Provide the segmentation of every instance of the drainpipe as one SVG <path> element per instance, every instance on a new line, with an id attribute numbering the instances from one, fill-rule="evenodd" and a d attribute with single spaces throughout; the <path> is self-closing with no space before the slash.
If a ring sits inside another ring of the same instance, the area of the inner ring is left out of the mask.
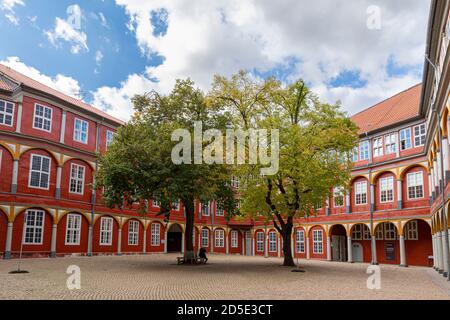
<path id="1" fill-rule="evenodd" d="M 444 249 L 446 253 L 446 260 L 444 263 L 446 264 L 447 274 L 444 274 L 448 281 L 450 281 L 450 265 L 449 242 L 448 228 L 447 215 L 447 211 L 445 203 L 445 195 L 444 191 L 445 185 L 445 173 L 443 167 L 443 159 L 442 152 L 440 152 L 440 156 L 438 160 L 440 161 L 440 172 L 442 178 L 440 182 L 440 187 L 442 191 L 442 207 L 444 219 L 444 239 L 445 237 L 444 245 Z M 436 117 L 438 133 L 438 137 L 441 149 L 443 149 L 441 127 L 440 118 L 434 100 L 432 110 Z M 435 77 L 437 80 L 437 69 L 435 64 L 431 62 L 427 54 L 425 57 L 429 64 L 433 67 L 435 73 Z"/>

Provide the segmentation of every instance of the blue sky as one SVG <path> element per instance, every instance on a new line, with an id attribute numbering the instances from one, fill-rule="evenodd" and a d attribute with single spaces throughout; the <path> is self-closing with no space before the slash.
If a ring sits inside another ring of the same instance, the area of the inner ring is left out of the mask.
<path id="1" fill-rule="evenodd" d="M 229 75 L 241 69 L 251 70 L 258 77 L 275 76 L 287 83 L 301 77 L 327 102 L 342 100 L 346 110 L 351 114 L 421 81 L 428 5 L 427 0 L 408 0 L 408 6 L 401 6 L 387 0 L 359 1 L 350 5 L 348 0 L 332 7 L 324 0 L 311 1 L 285 0 L 281 6 L 267 0 L 256 1 L 218 0 L 173 1 L 99 0 L 80 1 L 53 0 L 0 0 L 0 60 L 39 80 L 47 76 L 48 83 L 70 94 L 78 91 L 83 99 L 123 119 L 127 119 L 131 113 L 130 96 L 152 89 L 167 92 L 177 78 L 191 77 L 201 87 L 207 90 L 214 74 L 219 73 Z M 382 25 L 381 30 L 369 30 L 366 25 L 367 9 L 373 2 L 380 7 Z M 80 11 L 80 27 L 68 24 L 74 16 L 73 10 L 69 15 L 67 10 L 74 7 Z M 287 12 L 283 6 L 290 5 Z"/>

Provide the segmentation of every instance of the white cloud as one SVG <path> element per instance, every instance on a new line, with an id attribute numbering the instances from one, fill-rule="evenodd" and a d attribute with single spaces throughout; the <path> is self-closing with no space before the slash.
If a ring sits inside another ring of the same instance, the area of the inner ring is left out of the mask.
<path id="1" fill-rule="evenodd" d="M 102 52 L 99 50 L 97 51 L 96 52 L 95 56 L 95 60 L 98 66 L 99 64 L 100 66 L 102 59 L 103 61 L 104 56 Z"/>
<path id="2" fill-rule="evenodd" d="M 291 0 L 278 1 L 266 0 L 231 0 L 165 1 L 115 0 L 118 5 L 123 6 L 130 18 L 128 27 L 134 33 L 141 52 L 146 55 L 156 53 L 164 57 L 163 65 L 147 67 L 144 74 L 131 76 L 117 88 L 104 88 L 94 93 L 96 99 L 108 104 L 106 91 L 114 92 L 115 97 L 148 88 L 137 85 L 143 83 L 156 87 L 149 79 L 158 78 L 157 89 L 168 92 L 177 78 L 191 78 L 205 90 L 209 87 L 215 73 L 229 75 L 241 69 L 267 71 L 278 66 L 285 66 L 288 61 L 295 61 L 291 67 L 291 79 L 302 77 L 318 92 L 324 101 L 342 100 L 345 109 L 352 113 L 421 81 L 417 66 L 423 63 L 429 1 L 410 0 L 407 7 L 402 1 L 380 0 L 375 2 L 381 9 L 381 30 L 369 30 L 366 23 L 368 16 L 366 11 L 369 6 L 374 4 L 373 0 L 363 0 L 350 3 L 346 0 L 335 0 L 331 6 L 328 0 L 305 1 Z M 366 85 L 362 88 L 352 88 L 348 86 L 330 88 L 327 82 L 344 71 L 359 72 Z M 168 13 L 168 29 L 163 36 L 153 34 L 154 28 L 151 23 L 151 13 L 165 8 Z M 391 75 L 386 71 L 390 59 L 399 67 L 416 67 L 401 75 Z M 121 105 L 131 113 L 130 103 Z"/>
<path id="3" fill-rule="evenodd" d="M 4 11 L 5 16 L 12 24 L 17 25 L 18 25 L 20 20 L 17 16 L 14 10 L 15 5 L 16 6 L 25 6 L 25 4 L 23 0 L 0 0 L 0 10 Z"/>
<path id="4" fill-rule="evenodd" d="M 44 32 L 48 39 L 54 46 L 59 47 L 61 41 L 65 41 L 71 44 L 71 52 L 76 55 L 82 51 L 88 52 L 89 50 L 87 43 L 87 35 L 81 29 L 81 23 L 82 15 L 80 7 L 77 5 L 73 5 L 68 12 L 70 15 L 67 20 L 56 17 L 54 30 L 49 30 Z"/>
<path id="5" fill-rule="evenodd" d="M 56 76 L 52 77 L 43 74 L 35 68 L 27 65 L 21 61 L 18 57 L 7 57 L 6 59 L 0 62 L 0 64 L 3 64 L 27 76 L 52 88 L 62 92 L 68 95 L 73 97 L 78 98 L 80 91 L 80 86 L 78 81 L 72 78 L 61 74 L 57 74 Z"/>

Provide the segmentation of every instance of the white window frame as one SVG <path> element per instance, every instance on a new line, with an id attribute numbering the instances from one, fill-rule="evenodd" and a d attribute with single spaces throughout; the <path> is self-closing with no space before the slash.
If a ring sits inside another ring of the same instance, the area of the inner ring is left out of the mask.
<path id="1" fill-rule="evenodd" d="M 209 201 L 207 202 L 200 202 L 200 208 L 202 216 L 204 216 L 208 217 L 212 214 L 210 212 L 211 206 L 211 202 Z M 207 208 L 206 210 L 204 209 Z"/>
<path id="2" fill-rule="evenodd" d="M 236 189 L 239 189 L 240 185 L 239 179 L 235 176 L 232 176 L 231 179 L 231 186 Z"/>
<path id="3" fill-rule="evenodd" d="M 303 230 L 297 230 L 296 233 L 296 252 L 299 253 L 305 253 L 305 231 Z"/>
<path id="4" fill-rule="evenodd" d="M 156 246 L 160 246 L 161 244 L 161 225 L 158 223 L 152 223 L 151 226 L 151 246 L 155 247 Z"/>
<path id="5" fill-rule="evenodd" d="M 265 237 L 264 232 L 260 231 L 259 230 L 256 234 L 256 251 L 259 252 L 264 252 L 264 244 L 265 240 L 264 239 Z"/>
<path id="6" fill-rule="evenodd" d="M 389 241 L 396 240 L 397 240 L 397 231 L 395 225 L 391 223 L 384 223 L 384 239 Z"/>
<path id="7" fill-rule="evenodd" d="M 138 246 L 139 244 L 139 221 L 135 220 L 129 220 L 128 225 L 128 245 L 131 246 Z"/>
<path id="8" fill-rule="evenodd" d="M 354 162 L 358 162 L 359 158 L 359 148 L 360 147 L 356 146 L 352 149 L 354 150 L 351 152 L 352 161 Z"/>
<path id="9" fill-rule="evenodd" d="M 393 202 L 395 198 L 394 193 L 395 189 L 394 188 L 394 177 L 392 176 L 387 176 L 389 177 L 384 177 L 379 179 L 379 193 L 380 203 L 389 203 Z M 383 202 L 383 193 L 385 193 L 386 198 Z"/>
<path id="10" fill-rule="evenodd" d="M 216 200 L 215 204 L 215 208 L 216 216 L 223 217 L 224 215 L 224 209 L 220 207 L 220 206 L 217 202 Z"/>
<path id="11" fill-rule="evenodd" d="M 363 205 L 367 205 L 367 181 L 359 181 L 355 183 L 355 205 L 359 206 Z M 362 201 L 365 200 L 364 202 Z"/>
<path id="12" fill-rule="evenodd" d="M 423 199 L 425 195 L 424 192 L 424 183 L 423 172 L 421 171 L 415 171 L 417 172 L 408 173 L 407 176 L 407 198 L 408 200 L 412 200 Z M 411 188 L 415 188 L 414 190 L 415 196 L 411 198 L 410 189 Z M 421 189 L 422 196 L 420 197 L 417 196 L 418 190 L 416 189 L 420 187 Z M 418 176 L 420 176 L 421 184 L 418 184 Z M 414 181 L 411 181 L 410 177 L 411 177 L 414 176 Z M 413 182 L 413 185 L 411 185 L 411 182 Z"/>
<path id="13" fill-rule="evenodd" d="M 405 240 L 418 240 L 418 224 L 417 220 L 412 220 L 407 223 L 405 227 Z"/>
<path id="14" fill-rule="evenodd" d="M 414 126 L 413 131 L 414 129 L 414 147 L 418 147 L 423 146 L 425 145 L 426 135 L 426 124 L 419 124 L 421 125 Z M 418 129 L 420 134 L 416 135 L 416 129 Z M 415 143 L 417 142 L 417 139 L 419 139 L 419 144 Z M 423 128 L 424 133 L 421 132 L 422 128 Z"/>
<path id="15" fill-rule="evenodd" d="M 269 245 L 269 252 L 274 253 L 278 251 L 277 248 L 277 233 L 274 231 L 270 231 L 268 235 Z"/>
<path id="16" fill-rule="evenodd" d="M 114 132 L 110 130 L 106 130 L 106 148 L 107 150 L 109 146 L 112 142 L 114 138 L 115 132 Z"/>
<path id="17" fill-rule="evenodd" d="M 225 243 L 225 233 L 223 229 L 217 229 L 214 231 L 215 237 L 215 247 L 218 248 L 223 248 Z"/>
<path id="18" fill-rule="evenodd" d="M 86 168 L 84 165 L 80 165 L 72 162 L 71 167 L 70 173 L 69 188 L 69 193 L 74 194 L 83 195 L 84 193 L 84 188 L 86 172 Z M 81 168 L 83 173 L 82 178 L 79 178 L 79 172 Z M 81 191 L 79 192 L 76 191 L 80 183 L 81 185 Z M 72 191 L 73 182 L 74 180 L 75 191 Z M 74 169 L 76 169 L 76 177 L 74 177 L 73 172 L 74 174 Z"/>
<path id="19" fill-rule="evenodd" d="M 376 240 L 384 240 L 385 236 L 384 231 L 384 225 L 386 224 L 382 223 L 378 225 L 375 230 Z"/>
<path id="20" fill-rule="evenodd" d="M 411 128 L 407 128 L 400 130 L 399 134 L 400 148 L 401 151 L 407 150 L 412 148 L 413 145 L 411 132 Z M 405 146 L 403 149 L 402 141 L 406 141 L 405 142 Z M 409 143 L 407 146 L 406 142 L 408 142 L 408 135 L 409 137 Z M 402 140 L 402 135 L 404 135 L 404 139 Z"/>
<path id="21" fill-rule="evenodd" d="M 171 203 L 171 209 L 174 211 L 180 211 L 180 200 L 176 201 L 175 201 Z"/>
<path id="22" fill-rule="evenodd" d="M 32 128 L 34 129 L 43 131 L 47 132 L 51 132 L 52 130 L 52 126 L 53 110 L 52 108 L 38 103 L 35 103 L 34 108 L 34 112 Z M 37 127 L 35 124 L 36 120 L 36 118 L 40 118 L 42 121 L 42 128 Z M 43 108 L 43 115 L 37 115 L 36 112 L 38 106 Z M 50 110 L 50 118 L 45 117 L 46 110 Z M 47 120 L 49 124 L 49 130 L 45 129 L 45 124 Z"/>
<path id="23" fill-rule="evenodd" d="M 209 247 L 209 229 L 204 228 L 201 232 L 201 244 L 203 248 L 205 248 Z"/>
<path id="24" fill-rule="evenodd" d="M 30 159 L 29 175 L 28 186 L 29 188 L 45 190 L 49 190 L 50 189 L 51 175 L 51 165 L 52 165 L 50 157 L 41 155 L 39 154 L 31 154 Z M 48 176 L 47 183 L 47 187 L 46 188 L 38 186 L 32 186 L 31 183 L 32 172 L 38 172 L 39 174 L 39 185 L 41 185 L 42 179 L 42 174 L 47 174 Z M 41 168 L 38 170 L 34 170 L 33 167 L 33 159 L 36 157 L 41 157 Z M 49 168 L 48 172 L 43 171 L 42 169 L 43 159 L 48 159 L 49 161 Z"/>
<path id="25" fill-rule="evenodd" d="M 383 139 L 382 137 L 378 137 L 373 140 L 373 156 L 376 157 L 380 157 L 384 155 L 383 149 L 384 151 L 383 144 Z"/>
<path id="26" fill-rule="evenodd" d="M 232 230 L 231 233 L 231 247 L 234 248 L 238 248 L 238 241 L 239 235 L 237 230 Z"/>
<path id="27" fill-rule="evenodd" d="M 335 187 L 333 191 L 333 203 L 335 208 L 344 207 L 345 205 L 345 195 L 344 188 L 342 187 Z M 336 199 L 337 200 L 342 200 L 341 203 L 337 203 Z"/>
<path id="28" fill-rule="evenodd" d="M 354 226 L 352 232 L 352 240 L 362 240 L 363 236 L 363 232 L 362 225 L 360 224 L 358 224 Z"/>
<path id="29" fill-rule="evenodd" d="M 3 122 L 0 122 L 0 125 L 8 126 L 9 127 L 13 127 L 14 123 L 14 118 L 15 104 L 11 102 L 5 100 L 1 100 L 0 98 L 0 102 L 3 102 L 4 104 L 4 111 L 0 111 L 0 115 L 1 113 L 3 116 Z M 8 105 L 11 105 L 12 107 L 12 112 L 10 113 L 6 111 L 6 109 Z M 6 121 L 6 116 L 11 117 L 11 124 L 7 124 Z"/>
<path id="30" fill-rule="evenodd" d="M 323 254 L 323 230 L 313 230 L 313 253 L 316 254 Z"/>
<path id="31" fill-rule="evenodd" d="M 65 245 L 68 246 L 76 246 L 80 245 L 81 234 L 82 220 L 82 216 L 79 214 L 73 214 L 73 213 L 67 215 L 66 224 L 66 228 Z M 77 240 L 73 241 L 71 241 L 75 239 Z"/>
<path id="32" fill-rule="evenodd" d="M 26 218 L 24 222 L 24 226 L 23 243 L 27 245 L 42 245 L 43 243 L 44 234 L 45 228 L 45 211 L 41 210 L 40 210 L 31 209 L 26 211 Z M 33 225 L 29 225 L 30 219 L 30 214 L 34 214 L 35 215 L 34 219 L 34 223 Z M 39 225 L 36 224 L 37 219 L 36 219 L 38 214 L 42 215 L 41 224 Z M 39 230 L 40 234 L 40 238 L 39 241 L 36 241 L 36 234 Z M 32 240 L 30 242 L 27 236 L 27 235 L 30 231 Z"/>
<path id="33" fill-rule="evenodd" d="M 156 196 L 154 198 L 153 196 L 152 202 L 152 206 L 155 208 L 160 208 L 161 203 L 160 202 Z"/>
<path id="34" fill-rule="evenodd" d="M 369 145 L 369 141 L 364 141 L 360 143 L 359 150 L 359 160 L 361 161 L 365 161 L 370 159 L 370 152 Z"/>
<path id="35" fill-rule="evenodd" d="M 396 133 L 392 133 L 384 136 L 385 153 L 386 155 L 391 154 L 396 154 L 397 152 L 397 138 Z"/>
<path id="36" fill-rule="evenodd" d="M 114 222 L 112 217 L 101 217 L 100 220 L 100 230 L 99 245 L 102 246 L 111 246 L 112 244 L 113 238 Z M 107 240 L 109 241 L 104 241 Z"/>
<path id="37" fill-rule="evenodd" d="M 88 144 L 89 138 L 89 122 L 85 120 L 78 118 L 74 118 L 74 125 L 73 140 L 79 143 L 86 144 Z M 86 125 L 86 133 L 85 131 L 86 137 L 86 141 L 84 141 L 82 140 L 83 130 L 83 126 L 84 122 Z M 79 131 L 76 127 L 77 127 L 77 121 L 81 122 L 80 123 L 80 127 Z M 79 138 L 77 137 L 77 133 L 79 133 Z"/>

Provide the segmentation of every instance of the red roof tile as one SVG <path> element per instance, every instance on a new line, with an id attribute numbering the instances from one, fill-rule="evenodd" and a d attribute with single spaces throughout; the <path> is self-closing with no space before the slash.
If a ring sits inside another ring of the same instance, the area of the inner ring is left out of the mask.
<path id="1" fill-rule="evenodd" d="M 359 128 L 359 134 L 362 134 L 386 127 L 393 124 L 419 116 L 420 99 L 421 95 L 422 84 L 418 84 L 381 102 L 352 116 L 351 119 L 356 123 Z"/>
<path id="2" fill-rule="evenodd" d="M 82 101 L 69 96 L 60 92 L 28 77 L 20 73 L 19 72 L 4 65 L 0 64 L 0 74 L 2 73 L 20 84 L 51 95 L 68 103 L 83 109 L 104 118 L 121 125 L 125 123 L 123 121 L 111 116 L 105 112 L 86 103 Z"/>

